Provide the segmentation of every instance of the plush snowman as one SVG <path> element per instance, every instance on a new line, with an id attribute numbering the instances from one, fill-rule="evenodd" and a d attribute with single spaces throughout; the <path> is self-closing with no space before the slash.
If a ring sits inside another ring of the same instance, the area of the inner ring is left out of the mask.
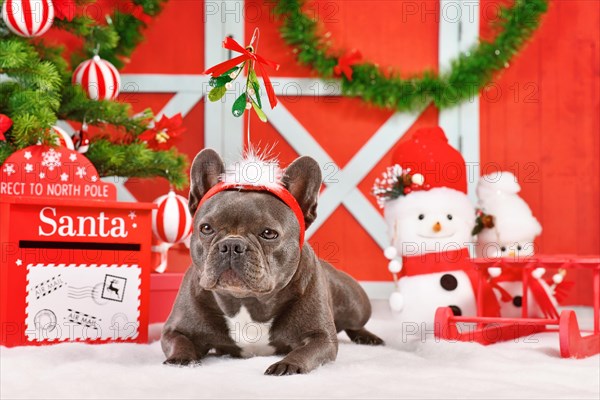
<path id="1" fill-rule="evenodd" d="M 502 257 L 518 258 L 534 256 L 534 240 L 542 231 L 541 225 L 533 215 L 529 206 L 519 195 L 521 188 L 515 176 L 511 172 L 502 171 L 480 177 L 477 188 L 479 210 L 473 234 L 477 234 L 476 251 L 478 257 L 490 259 Z M 489 269 L 489 281 L 498 298 L 501 316 L 514 318 L 522 315 L 523 292 L 522 271 L 517 267 L 501 269 L 494 267 Z M 553 291 L 563 282 L 564 271 L 554 275 L 550 284 L 542 278 L 545 273 L 544 268 L 537 268 L 531 273 L 530 281 L 528 316 L 533 317 L 556 317 L 556 302 Z"/>
<path id="2" fill-rule="evenodd" d="M 533 215 L 529 206 L 519 195 L 521 188 L 515 176 L 509 172 L 502 171 L 480 177 L 477 188 L 479 214 L 477 220 L 477 226 L 474 231 L 477 235 L 476 253 L 478 257 L 486 258 L 530 256 L 534 254 L 534 240 L 542 231 L 541 225 Z"/>
<path id="3" fill-rule="evenodd" d="M 393 155 L 394 166 L 388 168 L 381 178 L 376 180 L 373 192 L 384 212 L 392 245 L 383 252 L 390 261 L 388 267 L 394 275 L 397 289 L 390 298 L 390 307 L 398 313 L 403 322 L 412 322 L 431 327 L 437 307 L 450 306 L 456 315 L 476 315 L 475 289 L 476 274 L 470 259 L 468 247 L 472 240 L 471 232 L 476 210 L 467 197 L 467 181 L 465 163 L 460 153 L 449 145 L 443 131 L 437 127 L 417 130 L 410 139 L 398 145 Z"/>

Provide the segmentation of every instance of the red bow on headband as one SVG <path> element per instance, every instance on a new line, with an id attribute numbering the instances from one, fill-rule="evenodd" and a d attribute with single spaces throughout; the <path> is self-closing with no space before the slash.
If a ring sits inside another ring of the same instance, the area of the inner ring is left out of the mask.
<path id="1" fill-rule="evenodd" d="M 261 76 L 263 77 L 267 94 L 272 108 L 277 105 L 277 99 L 271 82 L 265 70 L 264 65 L 266 65 L 278 71 L 280 65 L 272 61 L 266 59 L 255 53 L 252 47 L 245 48 L 242 46 L 231 37 L 227 37 L 223 42 L 223 47 L 226 49 L 241 53 L 241 55 L 216 65 L 206 70 L 204 73 L 213 75 L 213 77 L 219 76 L 241 63 L 249 60 L 257 66 Z"/>

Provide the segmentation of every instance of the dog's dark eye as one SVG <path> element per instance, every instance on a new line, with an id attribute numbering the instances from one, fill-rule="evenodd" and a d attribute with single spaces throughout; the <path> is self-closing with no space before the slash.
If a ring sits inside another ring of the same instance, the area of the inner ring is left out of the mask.
<path id="1" fill-rule="evenodd" d="M 208 224 L 202 224 L 200 227 L 200 232 L 205 235 L 209 235 L 213 233 L 214 233 L 214 231 L 212 227 Z"/>
<path id="2" fill-rule="evenodd" d="M 425 216 L 424 214 L 420 214 L 418 217 L 419 220 L 422 220 L 426 217 Z"/>
<path id="3" fill-rule="evenodd" d="M 519 244 L 517 247 L 518 252 L 519 251 L 523 249 L 522 248 Z"/>
<path id="4" fill-rule="evenodd" d="M 452 220 L 453 218 L 454 217 L 450 214 L 448 214 L 447 217 L 448 220 Z"/>
<path id="5" fill-rule="evenodd" d="M 506 251 L 506 247 L 502 246 L 501 249 L 502 252 L 505 252 Z"/>
<path id="6" fill-rule="evenodd" d="M 260 234 L 260 238 L 261 237 L 268 240 L 272 240 L 277 238 L 278 237 L 278 233 L 275 231 L 271 229 L 266 229 Z"/>

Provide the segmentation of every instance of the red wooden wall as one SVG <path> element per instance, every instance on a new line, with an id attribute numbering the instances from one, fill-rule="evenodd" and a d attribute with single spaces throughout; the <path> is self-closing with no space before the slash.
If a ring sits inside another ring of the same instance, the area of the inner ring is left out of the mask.
<path id="1" fill-rule="evenodd" d="M 481 95 L 480 130 L 482 173 L 508 168 L 518 175 L 523 187 L 522 194 L 542 223 L 545 231 L 537 241 L 541 253 L 600 254 L 600 111 L 600 2 L 584 0 L 552 1 L 540 29 L 525 48 Z M 408 75 L 429 68 L 438 69 L 438 18 L 435 11 L 438 2 L 433 0 L 413 2 L 418 8 L 418 14 L 407 14 L 407 2 L 383 0 L 322 0 L 309 3 L 310 9 L 323 21 L 324 31 L 330 32 L 334 48 L 359 48 L 367 60 L 379 63 L 383 68 L 394 67 Z M 204 27 L 203 2 L 198 0 L 173 0 L 168 3 L 160 16 L 152 22 L 146 33 L 147 41 L 136 50 L 122 73 L 200 74 L 204 69 Z M 283 97 L 279 99 L 312 134 L 342 168 L 391 113 L 375 109 L 353 98 Z M 340 206 L 311 240 L 321 256 L 362 280 L 390 280 L 379 248 L 344 207 Z M 279 36 L 268 6 L 261 0 L 247 0 L 246 34 L 249 38 L 255 25 L 261 28 L 260 51 L 283 66 L 274 76 L 303 77 L 315 76 L 310 70 L 296 64 L 292 53 Z M 199 102 L 184 120 L 188 130 L 177 146 L 192 158 L 204 144 L 204 104 Z M 297 155 L 272 126 L 253 120 L 253 140 L 265 142 L 279 141 L 276 149 L 285 165 Z M 168 185 L 163 181 L 132 180 L 126 185 L 138 199 L 148 201 L 166 192 Z M 136 111 L 149 106 L 157 111 L 172 98 L 172 94 L 127 94 L 127 100 L 133 100 Z M 481 36 L 489 39 L 493 34 L 488 25 L 498 8 L 499 0 L 481 0 Z M 389 153 L 358 186 L 367 196 L 374 179 L 390 161 Z M 430 107 L 419 119 L 414 127 L 437 123 L 438 111 Z M 171 253 L 174 268 L 186 268 L 188 262 L 185 249 Z M 584 291 L 580 296 L 576 294 L 572 301 L 583 301 L 590 293 Z"/>
<path id="2" fill-rule="evenodd" d="M 563 253 L 600 254 L 600 1 L 564 1 L 552 1 L 540 29 L 531 41 L 504 72 L 497 77 L 489 92 L 482 92 L 480 133 L 482 172 L 491 172 L 497 168 L 513 170 L 520 179 L 522 194 L 543 226 L 543 231 L 536 243 L 539 253 Z M 581 291 L 572 293 L 570 301 L 582 302 L 591 297 L 589 276 L 582 274 L 579 279 Z M 488 10 L 492 16 L 497 0 L 482 0 L 482 11 Z M 489 16 L 482 12 L 481 36 L 490 37 L 490 30 L 485 21 Z"/>

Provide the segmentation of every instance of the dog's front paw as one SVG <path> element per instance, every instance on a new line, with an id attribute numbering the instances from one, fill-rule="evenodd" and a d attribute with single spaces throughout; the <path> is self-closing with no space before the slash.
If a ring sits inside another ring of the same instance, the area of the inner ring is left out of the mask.
<path id="1" fill-rule="evenodd" d="M 288 362 L 284 360 L 279 362 L 272 365 L 265 371 L 265 375 L 273 375 L 277 376 L 288 375 L 302 374 L 308 372 L 301 366 L 294 363 Z"/>
<path id="2" fill-rule="evenodd" d="M 350 338 L 354 343 L 365 345 L 372 345 L 374 346 L 379 345 L 383 345 L 385 344 L 383 340 L 374 334 L 370 332 L 364 328 L 357 330 L 346 330 L 346 332 Z"/>
<path id="3" fill-rule="evenodd" d="M 176 366 L 182 367 L 187 366 L 196 366 L 200 364 L 200 360 L 194 360 L 187 358 L 180 358 L 175 357 L 167 359 L 163 363 L 163 365 Z"/>

